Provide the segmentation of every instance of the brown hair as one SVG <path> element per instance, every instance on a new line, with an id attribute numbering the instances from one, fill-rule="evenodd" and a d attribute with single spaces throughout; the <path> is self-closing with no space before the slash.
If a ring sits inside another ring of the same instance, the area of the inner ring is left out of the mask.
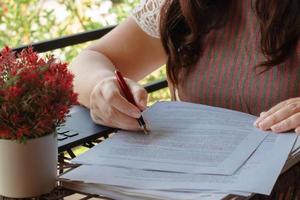
<path id="1" fill-rule="evenodd" d="M 184 71 L 189 72 L 202 54 L 203 50 L 203 45 L 206 35 L 211 31 L 225 26 L 227 17 L 233 5 L 234 0 L 167 0 L 161 11 L 160 28 L 160 33 L 163 46 L 168 56 L 167 63 L 167 74 L 171 81 L 176 84 L 178 83 L 178 74 L 181 69 L 187 69 Z M 261 37 L 261 43 L 260 41 L 261 50 L 267 60 L 258 65 L 265 66 L 267 70 L 274 66 L 282 63 L 288 59 L 296 50 L 297 44 L 299 40 L 300 32 L 300 0 L 256 0 L 253 6 L 260 23 Z"/>

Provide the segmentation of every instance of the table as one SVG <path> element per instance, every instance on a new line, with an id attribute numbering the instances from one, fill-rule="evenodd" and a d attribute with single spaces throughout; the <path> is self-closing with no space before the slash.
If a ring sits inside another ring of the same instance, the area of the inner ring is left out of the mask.
<path id="1" fill-rule="evenodd" d="M 91 122 L 89 111 L 82 107 L 76 105 L 70 112 L 71 116 L 67 118 L 66 122 L 63 126 L 58 128 L 58 142 L 59 160 L 58 171 L 63 172 L 74 167 L 74 165 L 69 163 L 70 159 L 75 157 L 72 148 L 81 145 L 90 148 L 106 139 L 116 130 L 114 129 L 103 126 L 96 125 Z M 270 196 L 259 195 L 255 194 L 248 198 L 236 196 L 230 196 L 224 199 L 227 200 L 296 200 L 300 199 L 300 163 L 298 163 L 280 176 Z M 96 195 L 88 194 L 84 194 L 69 190 L 62 187 L 58 184 L 57 188 L 49 194 L 44 195 L 34 199 L 49 200 L 72 199 L 80 199 L 84 200 L 89 199 L 110 199 L 108 198 L 100 197 Z M 10 200 L 10 198 L 2 197 L 0 195 L 0 200 Z"/>

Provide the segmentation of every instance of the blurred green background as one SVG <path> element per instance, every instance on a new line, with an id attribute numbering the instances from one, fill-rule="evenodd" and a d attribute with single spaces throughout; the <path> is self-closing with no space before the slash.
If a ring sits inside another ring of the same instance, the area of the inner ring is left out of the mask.
<path id="1" fill-rule="evenodd" d="M 111 25 L 116 25 L 126 18 L 131 12 L 134 7 L 138 4 L 140 0 L 1 0 L 0 5 L 0 47 L 7 45 L 13 48 L 18 46 L 46 40 L 95 29 Z M 85 43 L 78 45 L 72 46 L 50 52 L 60 59 L 69 62 L 83 49 L 90 43 Z M 158 100 L 170 100 L 168 88 L 149 94 L 149 105 Z M 165 68 L 163 67 L 145 78 L 139 83 L 144 84 L 165 78 Z"/>

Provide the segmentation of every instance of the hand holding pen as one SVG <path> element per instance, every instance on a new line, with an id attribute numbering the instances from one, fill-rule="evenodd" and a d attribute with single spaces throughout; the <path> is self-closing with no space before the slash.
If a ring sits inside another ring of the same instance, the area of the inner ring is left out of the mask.
<path id="1" fill-rule="evenodd" d="M 115 73 L 118 83 L 120 90 L 124 96 L 129 102 L 137 107 L 138 107 L 131 92 L 131 91 L 128 86 L 121 73 L 117 70 L 116 69 Z M 137 119 L 137 120 L 144 133 L 147 134 L 149 133 L 149 131 L 146 126 L 146 124 L 142 116 Z"/>
<path id="2" fill-rule="evenodd" d="M 113 71 L 113 76 L 110 75 L 101 79 L 93 88 L 89 96 L 89 103 L 90 113 L 92 118 L 95 123 L 111 127 L 118 128 L 126 130 L 137 131 L 141 130 L 140 126 L 137 120 L 141 115 L 142 110 L 146 109 L 147 99 L 147 93 L 144 88 L 134 81 L 127 78 L 125 79 L 128 86 L 133 95 L 134 99 L 138 106 L 135 105 L 129 102 L 126 98 L 118 84 L 116 76 Z"/>

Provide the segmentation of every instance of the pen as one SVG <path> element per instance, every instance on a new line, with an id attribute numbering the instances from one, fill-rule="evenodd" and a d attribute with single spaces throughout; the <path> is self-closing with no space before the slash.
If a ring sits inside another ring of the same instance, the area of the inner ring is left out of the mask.
<path id="1" fill-rule="evenodd" d="M 126 99 L 131 103 L 137 107 L 138 107 L 130 90 L 120 71 L 116 70 L 115 69 L 115 73 L 118 83 L 118 84 L 121 90 L 125 96 Z M 145 134 L 149 134 L 149 132 L 146 126 L 146 124 L 142 116 L 136 120 L 138 121 L 138 122 L 140 126 L 143 130 Z"/>

